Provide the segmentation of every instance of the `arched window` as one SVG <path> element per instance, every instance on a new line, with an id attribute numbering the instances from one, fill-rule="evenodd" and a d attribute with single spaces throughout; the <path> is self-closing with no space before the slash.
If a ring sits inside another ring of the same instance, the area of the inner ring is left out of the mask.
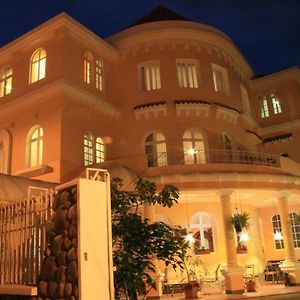
<path id="1" fill-rule="evenodd" d="M 148 158 L 148 166 L 150 167 L 163 166 L 167 165 L 166 141 L 165 136 L 161 133 L 151 133 L 146 137 L 145 142 L 145 153 L 147 154 Z"/>
<path id="2" fill-rule="evenodd" d="M 204 140 L 202 134 L 197 131 L 188 130 L 184 132 L 183 138 L 183 142 L 184 156 L 185 164 L 194 164 L 205 163 L 205 151 Z"/>
<path id="3" fill-rule="evenodd" d="M 31 58 L 30 65 L 30 72 L 29 83 L 33 83 L 44 78 L 45 78 L 46 72 L 46 51 L 42 48 L 38 48 L 33 54 Z"/>
<path id="4" fill-rule="evenodd" d="M 84 71 L 83 75 L 84 81 L 85 82 L 88 84 L 90 84 L 92 80 L 92 75 L 93 61 L 93 57 L 91 53 L 87 51 L 84 55 Z"/>
<path id="5" fill-rule="evenodd" d="M 96 88 L 101 91 L 103 91 L 103 63 L 101 61 L 97 60 L 96 61 L 95 76 L 95 80 Z"/>
<path id="6" fill-rule="evenodd" d="M 6 67 L 0 71 L 0 97 L 2 97 L 11 93 L 12 91 L 12 79 L 13 71 L 11 67 Z"/>
<path id="7" fill-rule="evenodd" d="M 300 248 L 300 224 L 298 220 L 297 219 L 297 213 L 293 212 L 291 213 L 289 213 L 291 226 L 292 230 L 293 239 L 295 248 Z M 272 217 L 272 222 L 274 234 L 277 232 L 283 233 L 282 232 L 282 227 L 281 223 L 280 216 L 281 215 L 277 214 Z M 275 245 L 276 249 L 282 249 L 284 248 L 284 244 L 283 240 L 275 240 Z"/>
<path id="8" fill-rule="evenodd" d="M 103 140 L 101 137 L 97 137 L 96 142 L 96 163 L 99 163 L 104 161 L 105 157 L 104 141 Z"/>
<path id="9" fill-rule="evenodd" d="M 275 94 L 273 92 L 270 96 L 271 102 L 272 102 L 273 112 L 274 114 L 278 114 L 282 113 L 281 105 L 279 97 Z"/>
<path id="10" fill-rule="evenodd" d="M 93 138 L 92 134 L 87 132 L 87 133 L 84 134 L 84 164 L 85 166 L 90 165 L 94 163 L 93 146 Z"/>
<path id="11" fill-rule="evenodd" d="M 268 97 L 264 96 L 260 98 L 260 102 L 261 114 L 261 118 L 265 118 L 269 117 L 269 111 L 267 98 Z"/>
<path id="12" fill-rule="evenodd" d="M 26 163 L 27 167 L 34 167 L 42 164 L 43 158 L 43 136 L 44 136 L 42 127 L 38 126 L 34 126 L 28 133 L 27 138 L 27 143 L 26 156 L 27 154 Z"/>
<path id="13" fill-rule="evenodd" d="M 200 254 L 201 250 L 209 250 L 210 252 L 214 252 L 213 230 L 213 222 L 212 217 L 207 213 L 203 212 L 199 212 L 193 216 L 191 220 L 191 224 L 190 226 L 193 233 L 193 236 L 195 240 L 194 248 L 195 254 Z"/>

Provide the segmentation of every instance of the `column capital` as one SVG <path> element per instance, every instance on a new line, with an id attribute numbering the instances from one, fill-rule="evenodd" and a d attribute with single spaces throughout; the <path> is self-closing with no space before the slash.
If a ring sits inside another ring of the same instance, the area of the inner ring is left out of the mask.
<path id="1" fill-rule="evenodd" d="M 291 195 L 292 191 L 290 190 L 280 190 L 276 192 L 275 192 L 274 196 L 278 199 L 282 199 L 287 198 Z"/>
<path id="2" fill-rule="evenodd" d="M 216 191 L 217 195 L 221 197 L 227 196 L 231 196 L 233 194 L 234 190 L 233 188 L 222 188 L 224 189 L 220 189 Z"/>

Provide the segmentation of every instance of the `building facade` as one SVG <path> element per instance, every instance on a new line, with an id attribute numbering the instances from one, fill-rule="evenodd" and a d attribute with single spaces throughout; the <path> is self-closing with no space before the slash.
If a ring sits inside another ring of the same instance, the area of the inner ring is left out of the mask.
<path id="1" fill-rule="evenodd" d="M 159 20 L 154 21 L 151 14 L 127 29 L 104 40 L 64 13 L 57 16 L 0 49 L 0 169 L 1 173 L 59 183 L 63 183 L 79 175 L 87 165 L 117 170 L 131 179 L 140 176 L 155 181 L 158 187 L 172 183 L 180 189 L 180 203 L 171 209 L 156 207 L 148 208 L 144 213 L 151 219 L 187 226 L 196 240 L 192 252 L 212 271 L 220 262 L 224 268 L 227 292 L 238 292 L 242 290 L 242 265 L 254 264 L 257 273 L 262 273 L 266 262 L 272 260 L 283 260 L 283 269 L 294 273 L 298 283 L 298 260 L 300 256 L 300 223 L 295 219 L 300 209 L 300 104 L 300 69 L 296 67 L 258 78 L 247 61 L 228 36 L 215 28 L 164 13 Z M 236 252 L 236 237 L 232 226 L 228 226 L 228 219 L 234 211 L 244 211 L 250 214 L 249 240 L 242 243 L 247 250 L 240 254 Z M 282 231 L 283 238 L 274 240 L 274 234 Z M 175 274 L 169 274 L 170 280 L 177 280 Z"/>

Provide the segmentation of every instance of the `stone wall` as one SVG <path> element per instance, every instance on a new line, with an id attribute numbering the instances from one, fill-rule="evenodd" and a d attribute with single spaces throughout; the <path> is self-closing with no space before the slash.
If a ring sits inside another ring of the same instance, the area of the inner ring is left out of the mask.
<path id="1" fill-rule="evenodd" d="M 47 233 L 47 240 L 48 246 L 45 250 L 45 256 L 42 265 L 38 283 L 39 300 L 44 299 L 44 300 L 55 299 L 76 300 L 79 298 L 78 287 L 78 260 L 77 256 L 78 242 L 77 234 L 78 230 L 77 213 L 77 187 L 74 186 L 60 191 L 55 196 L 53 205 L 54 213 L 53 219 Z"/>

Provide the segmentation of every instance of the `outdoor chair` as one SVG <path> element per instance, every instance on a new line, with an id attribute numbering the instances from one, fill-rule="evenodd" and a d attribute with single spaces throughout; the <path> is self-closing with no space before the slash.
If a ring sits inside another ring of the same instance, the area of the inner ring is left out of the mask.
<path id="1" fill-rule="evenodd" d="M 206 291 L 208 287 L 212 290 L 216 290 L 222 293 L 225 287 L 224 283 L 224 279 L 219 277 L 219 270 L 221 266 L 221 264 L 219 264 L 216 269 L 211 276 L 209 275 L 206 276 L 201 278 L 200 280 L 202 292 L 202 294 L 205 294 L 210 293 Z"/>

